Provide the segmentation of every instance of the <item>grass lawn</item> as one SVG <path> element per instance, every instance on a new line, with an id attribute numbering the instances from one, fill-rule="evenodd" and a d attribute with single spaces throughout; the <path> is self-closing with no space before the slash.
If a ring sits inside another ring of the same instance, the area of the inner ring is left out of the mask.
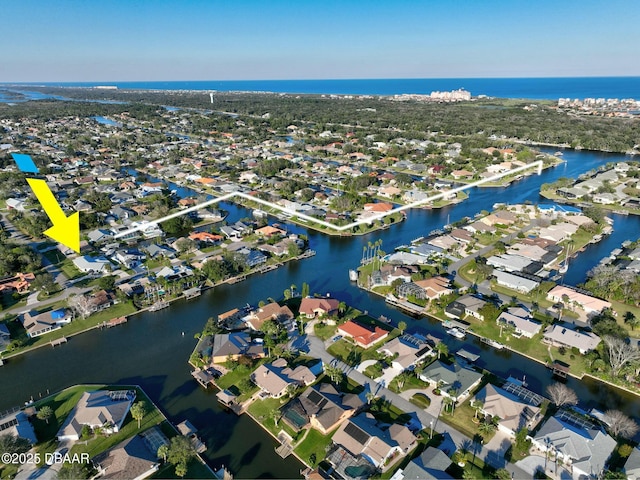
<path id="1" fill-rule="evenodd" d="M 86 274 L 77 269 L 71 260 L 67 258 L 57 265 L 58 267 L 64 274 L 69 280 L 75 279 L 86 275 Z"/>
<path id="2" fill-rule="evenodd" d="M 421 408 L 425 409 L 429 407 L 431 402 L 430 398 L 425 394 L 421 393 L 415 393 L 410 399 L 411 403 Z"/>
<path id="3" fill-rule="evenodd" d="M 314 324 L 314 332 L 317 337 L 324 341 L 325 341 L 332 337 L 336 334 L 337 329 L 337 325 L 331 325 L 319 323 Z"/>
<path id="4" fill-rule="evenodd" d="M 376 419 L 385 423 L 396 423 L 405 424 L 411 419 L 410 415 L 402 411 L 393 405 L 380 398 L 375 398 L 370 405 L 370 411 Z"/>
<path id="5" fill-rule="evenodd" d="M 624 316 L 625 312 L 629 311 L 633 313 L 636 318 L 640 319 L 640 308 L 635 306 L 630 305 L 614 300 L 610 300 L 613 309 L 618 315 L 616 318 L 616 322 L 624 327 L 628 330 L 629 336 L 634 337 L 640 337 L 640 330 L 633 330 L 629 328 L 629 326 L 624 323 Z"/>
<path id="6" fill-rule="evenodd" d="M 210 479 L 215 478 L 209 468 L 196 459 L 193 459 L 188 464 L 188 469 L 186 475 L 182 478 L 189 479 Z M 175 466 L 167 462 L 167 463 L 161 466 L 158 471 L 148 478 L 156 479 L 176 479 L 180 478 L 175 473 Z"/>
<path id="7" fill-rule="evenodd" d="M 376 364 L 371 365 L 366 368 L 363 373 L 368 377 L 374 379 L 378 378 L 378 377 L 382 376 L 383 372 L 383 368 L 381 364 L 380 363 L 376 363 Z"/>
<path id="8" fill-rule="evenodd" d="M 490 434 L 481 434 L 478 429 L 479 421 L 475 417 L 475 410 L 470 405 L 470 400 L 467 400 L 456 407 L 452 415 L 448 412 L 443 411 L 438 420 L 454 427 L 472 439 L 476 435 L 482 436 L 485 444 L 488 443 L 495 434 L 495 431 Z"/>
<path id="9" fill-rule="evenodd" d="M 63 262 L 67 257 L 63 254 L 57 249 L 53 249 L 55 250 L 50 250 L 42 253 L 42 254 L 48 261 L 54 265 L 58 265 L 58 264 Z"/>
<path id="10" fill-rule="evenodd" d="M 401 389 L 398 386 L 398 377 L 394 378 L 389 385 L 389 389 L 397 393 L 408 390 L 413 389 L 426 389 L 429 385 L 428 383 L 421 380 L 413 373 L 409 372 L 409 373 Z"/>
<path id="11" fill-rule="evenodd" d="M 253 416 L 255 420 L 270 431 L 276 437 L 282 429 L 286 432 L 295 440 L 302 433 L 296 432 L 282 421 L 278 419 L 278 424 L 276 425 L 272 412 L 278 411 L 288 400 L 287 398 L 273 399 L 275 398 L 268 398 L 264 400 L 255 400 L 248 408 L 249 413 Z"/>
<path id="12" fill-rule="evenodd" d="M 241 402 L 250 398 L 259 388 L 251 383 L 251 388 L 242 390 L 240 387 L 243 380 L 250 378 L 251 373 L 261 364 L 268 360 L 264 359 L 259 361 L 251 366 L 241 365 L 233 369 L 228 373 L 221 377 L 215 382 L 220 389 L 228 389 L 238 395 L 238 400 Z"/>
<path id="13" fill-rule="evenodd" d="M 325 435 L 314 429 L 310 429 L 307 434 L 305 439 L 295 447 L 294 452 L 304 461 L 313 466 L 316 466 L 319 462 L 323 460 L 326 455 L 327 448 L 331 443 L 331 439 L 335 431 L 329 434 Z M 315 455 L 315 461 L 311 461 L 311 456 Z"/>

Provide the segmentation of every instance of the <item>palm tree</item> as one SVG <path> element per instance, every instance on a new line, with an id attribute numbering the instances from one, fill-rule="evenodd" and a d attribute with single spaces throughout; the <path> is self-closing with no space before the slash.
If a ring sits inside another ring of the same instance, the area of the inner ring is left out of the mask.
<path id="1" fill-rule="evenodd" d="M 448 346 L 443 342 L 438 342 L 440 343 L 436 344 L 435 348 L 438 354 L 438 361 L 443 353 L 445 356 L 449 354 Z"/>
<path id="2" fill-rule="evenodd" d="M 489 435 L 497 430 L 497 425 L 491 421 L 487 421 L 486 417 L 484 421 L 478 426 L 478 430 L 484 435 Z"/>
<path id="3" fill-rule="evenodd" d="M 398 389 L 400 391 L 401 391 L 406 381 L 409 377 L 409 376 L 408 372 L 404 371 L 403 370 L 396 378 Z"/>
<path id="4" fill-rule="evenodd" d="M 474 418 L 476 419 L 478 418 L 478 414 L 482 409 L 484 405 L 482 401 L 477 399 L 474 399 L 474 400 L 470 402 L 470 406 L 475 409 Z"/>
<path id="5" fill-rule="evenodd" d="M 468 454 L 472 449 L 472 441 L 469 439 L 464 439 L 460 444 L 458 447 L 458 451 L 461 457 L 461 461 L 465 461 Z"/>
<path id="6" fill-rule="evenodd" d="M 369 405 L 375 399 L 375 395 L 373 392 L 369 391 L 368 391 L 365 396 L 366 396 L 367 404 Z"/>
<path id="7" fill-rule="evenodd" d="M 400 321 L 398 324 L 398 329 L 400 330 L 401 334 L 403 334 L 407 327 L 407 323 L 404 321 Z"/>

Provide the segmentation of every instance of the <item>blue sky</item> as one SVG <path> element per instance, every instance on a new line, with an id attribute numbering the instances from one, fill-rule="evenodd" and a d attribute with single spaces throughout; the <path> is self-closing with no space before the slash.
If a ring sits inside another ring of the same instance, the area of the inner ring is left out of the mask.
<path id="1" fill-rule="evenodd" d="M 293 1 L 141 0 L 77 1 L 3 0 L 2 5 L 3 28 L 0 82 L 286 79 L 365 78 L 430 78 L 640 75 L 640 2 L 633 0 L 481 0 Z"/>

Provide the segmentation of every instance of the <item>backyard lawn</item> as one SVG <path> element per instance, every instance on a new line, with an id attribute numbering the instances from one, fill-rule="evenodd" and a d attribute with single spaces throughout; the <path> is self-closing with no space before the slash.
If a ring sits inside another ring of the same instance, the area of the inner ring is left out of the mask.
<path id="1" fill-rule="evenodd" d="M 307 434 L 304 440 L 297 445 L 294 450 L 297 455 L 304 461 L 313 466 L 317 465 L 326 456 L 327 448 L 331 443 L 331 439 L 335 431 L 329 434 L 325 435 L 314 429 L 310 429 Z"/>

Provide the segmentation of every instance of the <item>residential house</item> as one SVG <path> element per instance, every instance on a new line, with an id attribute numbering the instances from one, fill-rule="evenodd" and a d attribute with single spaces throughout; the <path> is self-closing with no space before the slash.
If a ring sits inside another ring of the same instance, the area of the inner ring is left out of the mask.
<path id="1" fill-rule="evenodd" d="M 481 410 L 482 413 L 491 417 L 497 417 L 499 420 L 498 426 L 500 430 L 510 435 L 514 435 L 522 428 L 527 428 L 530 432 L 540 419 L 540 407 L 526 402 L 515 394 L 498 387 L 491 384 L 488 384 L 476 394 L 474 400 L 478 403 L 482 405 Z"/>
<path id="2" fill-rule="evenodd" d="M 501 313 L 496 322 L 499 326 L 500 324 L 512 326 L 515 330 L 514 336 L 518 337 L 523 336 L 531 338 L 541 330 L 542 326 L 540 322 L 534 320 L 527 311 L 519 307 L 517 308 L 510 308 L 506 311 Z"/>
<path id="3" fill-rule="evenodd" d="M 104 434 L 117 433 L 121 428 L 132 404 L 136 397 L 135 391 L 121 390 L 96 390 L 84 392 L 58 431 L 57 436 L 58 441 L 73 440 L 78 441 L 85 425 L 93 429 L 100 428 Z"/>
<path id="4" fill-rule="evenodd" d="M 166 245 L 152 243 L 144 249 L 147 253 L 148 257 L 152 259 L 159 257 L 168 258 L 175 258 L 177 254 L 177 251 L 170 247 Z"/>
<path id="5" fill-rule="evenodd" d="M 258 250 L 250 249 L 245 247 L 237 251 L 237 254 L 242 256 L 246 264 L 249 268 L 253 268 L 259 265 L 266 263 L 268 259 L 266 255 Z"/>
<path id="6" fill-rule="evenodd" d="M 328 383 L 322 383 L 307 389 L 298 397 L 289 402 L 283 409 L 283 421 L 289 425 L 297 431 L 308 424 L 313 428 L 324 434 L 329 433 L 348 418 L 355 414 L 365 406 L 365 402 L 357 395 L 338 392 L 334 386 Z"/>
<path id="7" fill-rule="evenodd" d="M 446 295 L 452 294 L 455 290 L 451 286 L 450 281 L 446 278 L 439 276 L 413 282 L 425 291 L 426 297 L 430 300 L 434 300 Z"/>
<path id="8" fill-rule="evenodd" d="M 432 350 L 431 346 L 424 340 L 415 336 L 406 333 L 401 336 L 395 338 L 388 342 L 378 349 L 377 351 L 393 358 L 392 365 L 394 369 L 401 371 L 413 369 L 416 364 L 431 354 Z"/>
<path id="9" fill-rule="evenodd" d="M 383 468 L 389 464 L 392 459 L 405 455 L 417 445 L 417 438 L 404 426 L 399 425 L 395 428 L 392 424 L 385 432 L 376 425 L 375 419 L 369 414 L 352 417 L 340 426 L 332 438 L 333 443 L 343 447 L 354 455 L 360 455 L 377 467 Z"/>
<path id="10" fill-rule="evenodd" d="M 312 298 L 308 297 L 302 299 L 299 310 L 300 315 L 303 315 L 307 318 L 312 319 L 310 318 L 320 317 L 337 313 L 339 306 L 339 301 L 331 298 Z"/>
<path id="11" fill-rule="evenodd" d="M 300 386 L 304 385 L 309 386 L 316 380 L 316 376 L 305 366 L 301 365 L 292 370 L 288 367 L 285 359 L 280 358 L 269 364 L 260 365 L 251 375 L 251 380 L 264 392 L 273 398 L 280 398 L 286 393 L 290 385 Z"/>
<path id="12" fill-rule="evenodd" d="M 294 318 L 294 316 L 290 309 L 286 306 L 280 306 L 276 301 L 263 306 L 252 312 L 245 318 L 245 321 L 250 328 L 257 331 L 260 330 L 265 321 L 270 320 L 274 320 L 277 322 L 285 324 L 290 323 Z"/>
<path id="13" fill-rule="evenodd" d="M 582 293 L 568 287 L 558 285 L 548 292 L 547 299 L 554 302 L 565 302 L 564 297 L 568 297 L 568 303 L 565 307 L 570 308 L 576 306 L 582 309 L 588 315 L 592 315 L 600 313 L 606 308 L 611 308 L 611 303 L 607 301 Z"/>
<path id="14" fill-rule="evenodd" d="M 482 321 L 484 320 L 484 315 L 479 311 L 486 305 L 485 301 L 469 294 L 460 297 L 446 306 L 444 313 L 447 317 L 457 319 L 462 319 L 467 315 Z"/>
<path id="15" fill-rule="evenodd" d="M 248 334 L 239 332 L 224 334 L 216 334 L 212 340 L 211 363 L 223 363 L 229 358 L 236 360 L 243 356 L 251 358 L 261 358 L 265 356 L 264 348 L 262 344 L 253 342 L 251 338 Z"/>
<path id="16" fill-rule="evenodd" d="M 539 233 L 539 237 L 545 239 L 551 240 L 558 243 L 570 237 L 577 232 L 578 226 L 572 223 L 563 222 L 552 225 L 548 226 L 550 227 L 541 228 Z"/>
<path id="17" fill-rule="evenodd" d="M 169 445 L 168 440 L 157 427 L 153 427 L 154 432 L 147 431 L 124 440 L 108 450 L 94 457 L 91 461 L 99 473 L 93 478 L 112 479 L 116 480 L 124 478 L 135 480 L 141 480 L 150 476 L 158 470 L 160 464 L 157 452 L 160 445 Z M 160 443 L 156 442 L 157 438 L 161 439 Z"/>
<path id="18" fill-rule="evenodd" d="M 214 234 L 207 232 L 194 232 L 189 235 L 190 239 L 200 243 L 214 245 L 222 241 L 223 237 L 219 235 Z"/>
<path id="19" fill-rule="evenodd" d="M 0 280 L 0 292 L 11 292 L 15 291 L 20 294 L 28 292 L 31 284 L 35 279 L 35 273 L 18 273 L 12 277 L 6 277 Z"/>
<path id="20" fill-rule="evenodd" d="M 487 260 L 487 264 L 491 266 L 507 272 L 520 272 L 525 271 L 526 268 L 534 262 L 530 259 L 519 255 L 502 254 L 500 255 L 496 255 L 490 256 Z"/>
<path id="21" fill-rule="evenodd" d="M 84 273 L 103 273 L 108 272 L 112 268 L 112 264 L 107 258 L 103 257 L 78 256 L 72 260 L 75 267 L 79 270 Z"/>
<path id="22" fill-rule="evenodd" d="M 87 236 L 90 242 L 95 243 L 106 241 L 112 238 L 114 233 L 109 230 L 103 229 L 96 229 L 89 232 Z"/>
<path id="23" fill-rule="evenodd" d="M 442 394 L 451 398 L 455 401 L 463 401 L 469 394 L 472 389 L 479 385 L 482 379 L 482 374 L 471 369 L 463 367 L 456 363 L 450 365 L 445 363 L 440 360 L 437 360 L 422 370 L 419 376 L 420 379 L 440 388 Z"/>
<path id="24" fill-rule="evenodd" d="M 494 270 L 493 273 L 499 286 L 500 285 L 524 293 L 529 293 L 539 285 L 539 282 L 535 280 L 499 270 Z"/>
<path id="25" fill-rule="evenodd" d="M 113 258 L 119 263 L 128 269 L 133 269 L 140 265 L 146 258 L 144 254 L 135 249 L 121 249 L 116 251 Z"/>
<path id="26" fill-rule="evenodd" d="M 11 435 L 28 440 L 31 445 L 35 445 L 37 442 L 37 438 L 33 427 L 29 421 L 27 414 L 22 410 L 18 410 L 10 413 L 3 414 L 0 418 L 0 432 L 4 435 Z"/>
<path id="27" fill-rule="evenodd" d="M 163 278 L 169 281 L 173 281 L 179 279 L 188 277 L 194 275 L 193 270 L 188 267 L 184 265 L 178 265 L 171 267 L 165 266 L 160 269 L 156 274 L 156 278 Z"/>
<path id="28" fill-rule="evenodd" d="M 267 226 L 255 230 L 255 233 L 259 236 L 269 238 L 275 235 L 284 235 L 287 233 L 283 230 L 272 226 L 267 225 Z"/>
<path id="29" fill-rule="evenodd" d="M 583 354 L 595 349 L 601 340 L 599 336 L 591 332 L 579 332 L 568 327 L 569 326 L 555 324 L 548 327 L 544 330 L 543 341 L 554 346 L 572 348 L 577 348 Z"/>
<path id="30" fill-rule="evenodd" d="M 56 310 L 51 310 L 43 313 L 37 314 L 29 312 L 23 314 L 23 318 L 22 323 L 30 339 L 58 329 L 71 322 L 72 318 L 71 312 L 64 309 L 60 309 Z"/>
<path id="31" fill-rule="evenodd" d="M 391 478 L 391 480 L 453 480 L 453 477 L 445 471 L 452 465 L 451 459 L 441 450 L 430 445 L 421 455 L 413 460 L 403 469 L 398 469 Z"/>
<path id="32" fill-rule="evenodd" d="M 350 320 L 338 327 L 338 332 L 344 336 L 350 338 L 359 346 L 365 349 L 386 338 L 389 334 L 389 332 L 377 326 L 365 326 Z"/>
<path id="33" fill-rule="evenodd" d="M 543 452 L 550 451 L 557 455 L 558 460 L 570 464 L 574 478 L 598 478 L 604 470 L 606 463 L 616 446 L 616 441 L 599 427 L 582 419 L 578 420 L 574 416 L 561 412 L 548 419 L 540 429 L 532 440 L 533 444 Z"/>
<path id="34" fill-rule="evenodd" d="M 404 282 L 397 286 L 396 290 L 398 297 L 403 298 L 408 298 L 412 296 L 420 300 L 424 300 L 427 298 L 425 290 L 416 284 L 412 282 Z"/>

